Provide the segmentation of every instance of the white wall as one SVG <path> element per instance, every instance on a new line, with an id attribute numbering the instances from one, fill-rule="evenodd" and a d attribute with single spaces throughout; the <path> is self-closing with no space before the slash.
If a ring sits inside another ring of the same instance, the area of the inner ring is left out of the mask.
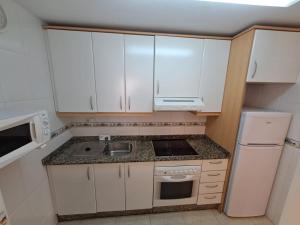
<path id="1" fill-rule="evenodd" d="M 0 0 L 0 4 L 4 9 L 8 17 L 8 27 L 2 32 L 0 32 L 0 119 L 17 114 L 27 113 L 38 110 L 44 109 L 49 112 L 51 127 L 52 132 L 60 127 L 64 124 L 55 116 L 46 50 L 44 40 L 44 33 L 41 27 L 41 22 L 20 6 L 11 0 Z M 41 159 L 54 150 L 71 137 L 70 131 L 65 133 L 51 140 L 46 148 L 42 150 L 37 149 L 24 157 L 0 170 L 0 189 L 2 193 L 8 213 L 11 225 L 52 225 L 56 224 L 56 219 L 52 204 L 47 175 L 45 168 L 41 165 Z"/>
<path id="2" fill-rule="evenodd" d="M 247 86 L 247 91 L 245 105 L 248 106 L 261 107 L 276 110 L 289 112 L 293 113 L 293 117 L 290 128 L 288 133 L 288 137 L 295 140 L 300 141 L 300 75 L 296 84 L 252 84 Z M 286 199 L 290 190 L 290 186 L 295 175 L 296 164 L 300 161 L 300 149 L 293 147 L 289 145 L 285 145 L 283 151 L 270 199 L 267 211 L 267 215 L 275 225 L 278 225 L 280 220 Z"/>

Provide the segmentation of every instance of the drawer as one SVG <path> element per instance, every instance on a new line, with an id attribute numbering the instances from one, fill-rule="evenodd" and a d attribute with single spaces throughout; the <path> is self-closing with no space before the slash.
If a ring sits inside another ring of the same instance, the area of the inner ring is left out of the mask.
<path id="1" fill-rule="evenodd" d="M 198 198 L 197 205 L 214 204 L 216 204 L 221 203 L 222 193 L 217 193 L 215 194 L 207 194 L 199 195 Z"/>
<path id="2" fill-rule="evenodd" d="M 221 170 L 225 170 L 227 169 L 227 165 L 228 161 L 227 159 L 215 159 L 213 160 L 203 160 L 202 167 L 202 171 Z"/>
<path id="3" fill-rule="evenodd" d="M 200 183 L 213 182 L 221 182 L 225 181 L 225 179 L 226 171 L 205 171 L 207 172 L 202 172 L 201 174 Z"/>
<path id="4" fill-rule="evenodd" d="M 223 192 L 223 188 L 224 182 L 217 182 L 213 183 L 200 183 L 199 190 L 199 194 L 217 193 Z"/>

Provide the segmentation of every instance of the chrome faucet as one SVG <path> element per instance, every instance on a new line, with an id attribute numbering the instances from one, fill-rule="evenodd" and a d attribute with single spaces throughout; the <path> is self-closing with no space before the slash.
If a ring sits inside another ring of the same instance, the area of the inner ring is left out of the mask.
<path id="1" fill-rule="evenodd" d="M 109 142 L 108 137 L 105 137 L 104 142 L 105 145 L 104 150 L 104 154 L 108 154 L 109 152 Z"/>

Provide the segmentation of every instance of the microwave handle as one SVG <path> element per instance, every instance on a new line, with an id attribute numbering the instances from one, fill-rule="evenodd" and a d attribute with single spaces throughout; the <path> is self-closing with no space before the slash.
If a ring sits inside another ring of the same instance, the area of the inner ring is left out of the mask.
<path id="1" fill-rule="evenodd" d="M 33 140 L 34 141 L 38 140 L 37 139 L 37 135 L 36 132 L 35 123 L 34 122 L 30 122 L 30 133 Z"/>
<path id="2" fill-rule="evenodd" d="M 164 176 L 160 177 L 160 182 L 179 182 L 190 181 L 194 180 L 196 176 L 194 175 L 175 175 L 173 176 Z"/>

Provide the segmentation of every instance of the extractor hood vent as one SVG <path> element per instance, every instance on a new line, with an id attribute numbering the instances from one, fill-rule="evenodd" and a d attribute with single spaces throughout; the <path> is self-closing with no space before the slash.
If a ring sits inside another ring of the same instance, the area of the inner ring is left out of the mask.
<path id="1" fill-rule="evenodd" d="M 200 98 L 155 98 L 154 101 L 154 110 L 157 111 L 201 111 L 204 105 Z"/>

